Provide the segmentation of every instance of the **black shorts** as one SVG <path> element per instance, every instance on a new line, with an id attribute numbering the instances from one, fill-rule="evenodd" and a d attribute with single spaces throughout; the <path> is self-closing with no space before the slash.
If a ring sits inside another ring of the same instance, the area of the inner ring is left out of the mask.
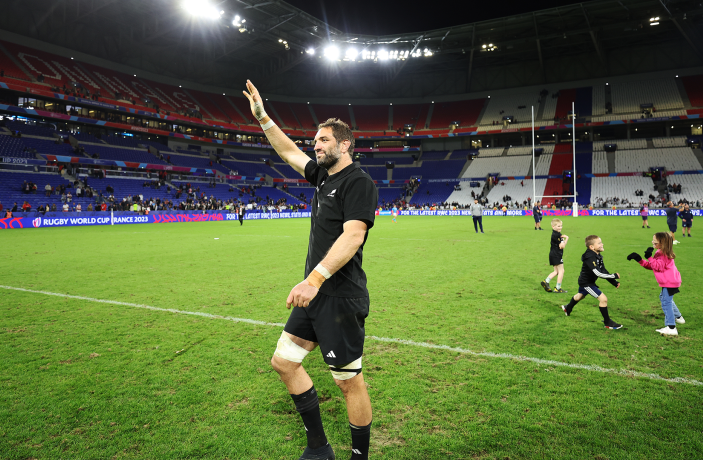
<path id="1" fill-rule="evenodd" d="M 593 285 L 579 286 L 578 293 L 584 295 L 584 296 L 589 295 L 597 299 L 602 293 L 598 287 L 594 283 Z"/>
<path id="2" fill-rule="evenodd" d="M 643 221 L 648 220 L 648 216 L 644 215 L 641 216 Z"/>
<path id="3" fill-rule="evenodd" d="M 686 222 L 682 222 L 682 228 L 691 228 L 692 226 L 692 221 L 688 221 Z"/>
<path id="4" fill-rule="evenodd" d="M 676 223 L 674 224 L 669 224 L 668 226 L 670 231 L 674 233 L 677 231 L 677 225 Z"/>
<path id="5" fill-rule="evenodd" d="M 537 223 L 541 222 L 542 218 L 542 216 L 533 215 L 535 223 Z"/>
<path id="6" fill-rule="evenodd" d="M 293 307 L 291 314 L 285 326 L 284 331 L 297 337 L 319 344 L 324 360 L 328 365 L 342 366 L 351 363 L 362 356 L 365 336 L 365 320 L 368 315 L 370 302 L 368 297 L 360 298 L 351 298 L 333 297 L 319 293 L 311 302 L 308 307 Z"/>
<path id="7" fill-rule="evenodd" d="M 550 253 L 549 256 L 549 264 L 552 266 L 559 265 L 563 264 L 563 255 Z"/>

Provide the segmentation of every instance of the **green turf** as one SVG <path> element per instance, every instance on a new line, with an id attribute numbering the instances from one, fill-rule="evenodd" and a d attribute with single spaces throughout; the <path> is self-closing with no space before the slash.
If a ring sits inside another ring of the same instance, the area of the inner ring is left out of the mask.
<path id="1" fill-rule="evenodd" d="M 687 321 L 677 338 L 663 338 L 653 331 L 664 323 L 654 275 L 624 258 L 632 251 L 643 253 L 656 229 L 664 229 L 665 218 L 651 217 L 652 230 L 642 230 L 638 218 L 606 217 L 565 218 L 563 233 L 572 237 L 564 253 L 567 295 L 546 294 L 538 284 L 551 270 L 548 260 L 550 230 L 535 232 L 530 218 L 490 217 L 483 219 L 487 234 L 475 234 L 468 217 L 406 217 L 393 224 L 384 216 L 371 231 L 363 256 L 372 300 L 366 335 L 448 346 L 475 352 L 499 353 L 684 379 L 676 382 L 527 361 L 367 340 L 363 366 L 374 410 L 371 458 L 406 459 L 694 459 L 703 457 L 703 388 L 689 382 L 703 382 L 700 282 L 703 278 L 703 245 L 696 235 L 675 247 L 684 285 L 675 299 Z M 305 444 L 304 430 L 286 390 L 269 364 L 281 327 L 264 326 L 4 289 L 0 289 L 0 459 L 208 458 L 217 459 L 297 459 Z M 1 285 L 278 323 L 286 321 L 285 296 L 302 279 L 310 221 L 298 220 L 226 222 L 18 230 L 2 231 Z M 559 308 L 576 290 L 584 237 L 594 232 L 603 238 L 605 267 L 622 275 L 621 289 L 599 283 L 609 300 L 611 318 L 626 325 L 621 331 L 604 330 L 595 299 L 586 298 L 567 319 Z M 350 457 L 350 439 L 344 402 L 317 350 L 306 357 L 306 366 L 320 393 L 322 414 L 329 439 L 341 460 Z"/>

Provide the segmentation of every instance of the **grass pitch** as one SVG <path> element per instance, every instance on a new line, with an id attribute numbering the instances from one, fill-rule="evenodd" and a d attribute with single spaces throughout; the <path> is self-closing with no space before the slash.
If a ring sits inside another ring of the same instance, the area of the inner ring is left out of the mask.
<path id="1" fill-rule="evenodd" d="M 642 254 L 655 231 L 665 229 L 665 218 L 651 217 L 652 230 L 642 230 L 638 218 L 593 217 L 565 218 L 563 233 L 572 237 L 564 253 L 566 294 L 546 294 L 538 284 L 548 273 L 549 223 L 543 232 L 534 231 L 531 218 L 485 217 L 485 234 L 475 234 L 469 217 L 406 217 L 393 224 L 383 216 L 370 233 L 364 254 L 371 301 L 366 335 L 454 347 L 448 351 L 368 338 L 363 365 L 374 410 L 371 459 L 694 459 L 703 457 L 702 359 L 703 246 L 697 234 L 674 247 L 684 284 L 675 299 L 686 320 L 677 338 L 663 338 L 653 331 L 664 324 L 654 275 L 624 257 L 634 250 Z M 298 459 L 306 436 L 288 394 L 269 365 L 280 328 L 0 288 L 0 459 L 187 459 Z M 286 322 L 285 299 L 290 289 L 303 278 L 309 220 L 223 222 L 2 231 L 1 285 L 275 323 Z M 603 238 L 605 266 L 623 277 L 619 291 L 606 282 L 599 283 L 609 300 L 610 317 L 626 326 L 618 331 L 604 330 L 595 298 L 584 299 L 567 319 L 559 308 L 576 292 L 584 237 L 594 232 Z M 350 457 L 350 439 L 344 402 L 317 350 L 304 362 L 321 396 L 321 411 L 327 434 L 340 459 Z M 536 358 L 532 361 L 493 356 L 489 353 Z M 642 376 L 650 373 L 673 381 Z"/>

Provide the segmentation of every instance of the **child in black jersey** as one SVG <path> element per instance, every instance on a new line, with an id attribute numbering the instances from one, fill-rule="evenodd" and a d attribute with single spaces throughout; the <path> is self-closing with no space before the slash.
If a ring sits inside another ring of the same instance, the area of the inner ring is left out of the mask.
<path id="1" fill-rule="evenodd" d="M 587 295 L 591 295 L 599 301 L 600 312 L 602 313 L 605 328 L 610 329 L 619 329 L 623 326 L 610 319 L 607 307 L 607 297 L 599 289 L 595 282 L 600 278 L 605 279 L 618 289 L 620 285 L 618 273 L 611 274 L 605 269 L 601 253 L 604 249 L 601 239 L 596 235 L 591 235 L 585 238 L 585 242 L 587 249 L 581 259 L 583 263 L 581 271 L 578 280 L 579 288 L 578 292 L 571 300 L 568 305 L 561 306 L 567 317 L 570 316 L 575 305 Z"/>
<path id="2" fill-rule="evenodd" d="M 548 292 L 563 293 L 567 293 L 561 287 L 564 274 L 563 255 L 563 250 L 568 242 L 568 236 L 560 234 L 564 223 L 559 219 L 552 219 L 551 224 L 553 231 L 551 237 L 550 245 L 549 262 L 554 268 L 553 272 L 549 274 L 547 278 L 541 282 L 542 287 Z M 551 289 L 549 283 L 555 276 L 557 279 L 556 289 Z"/>

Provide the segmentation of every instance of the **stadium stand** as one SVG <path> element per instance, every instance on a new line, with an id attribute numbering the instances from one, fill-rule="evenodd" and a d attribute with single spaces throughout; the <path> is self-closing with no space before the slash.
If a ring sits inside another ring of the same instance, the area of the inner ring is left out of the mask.
<path id="1" fill-rule="evenodd" d="M 22 141 L 27 148 L 34 149 L 40 154 L 60 155 L 75 156 L 73 152 L 73 148 L 70 144 L 61 142 L 57 144 L 54 140 L 23 137 Z"/>
<path id="2" fill-rule="evenodd" d="M 616 144 L 619 151 L 621 150 L 647 149 L 647 139 L 632 139 L 630 140 L 617 140 L 595 141 L 593 143 L 593 151 L 604 151 L 604 145 L 609 144 Z M 682 146 L 684 145 L 682 141 Z"/>
<path id="3" fill-rule="evenodd" d="M 594 177 L 591 181 L 592 186 L 591 193 L 591 202 L 595 203 L 599 198 L 604 200 L 613 198 L 626 199 L 631 203 L 635 205 L 648 199 L 645 197 L 635 196 L 635 190 L 651 190 L 653 185 L 652 179 L 640 176 L 618 176 L 616 177 Z"/>
<path id="4" fill-rule="evenodd" d="M 459 126 L 466 127 L 476 126 L 478 117 L 483 109 L 486 99 L 476 99 L 460 101 L 435 103 L 433 112 L 429 127 L 431 129 L 448 128 L 452 122 L 459 122 Z"/>
<path id="5" fill-rule="evenodd" d="M 543 154 L 536 158 L 534 176 L 541 176 L 548 175 L 553 155 L 551 154 Z"/>
<path id="6" fill-rule="evenodd" d="M 299 197 L 302 193 L 305 198 L 307 203 L 311 202 L 314 196 L 315 188 L 313 187 L 309 187 L 296 186 L 288 188 L 288 193 L 297 197 Z"/>
<path id="7" fill-rule="evenodd" d="M 664 79 L 632 81 L 617 83 L 611 85 L 611 93 L 613 113 L 640 113 L 642 110 L 639 104 L 646 104 L 651 103 L 658 111 L 663 110 L 680 109 L 684 107 L 679 91 L 673 78 Z"/>
<path id="8" fill-rule="evenodd" d="M 362 165 L 362 170 L 368 173 L 371 178 L 376 181 L 382 181 L 388 179 L 388 175 L 387 171 L 388 171 L 385 167 L 373 166 L 367 167 Z M 409 179 L 409 177 L 403 177 L 400 179 Z M 394 176 L 394 180 L 398 180 L 398 178 Z"/>
<path id="9" fill-rule="evenodd" d="M 122 148 L 110 146 L 103 146 L 88 144 L 81 144 L 85 149 L 86 153 L 89 155 L 97 154 L 100 159 L 105 159 L 121 161 L 157 164 L 167 164 L 156 157 L 144 149 L 140 149 Z"/>
<path id="10" fill-rule="evenodd" d="M 393 169 L 392 176 L 394 181 L 405 181 L 410 179 L 414 177 L 419 178 L 423 177 L 424 168 L 418 167 L 398 167 Z"/>
<path id="11" fill-rule="evenodd" d="M 423 179 L 453 179 L 458 177 L 467 161 L 463 159 L 453 160 L 423 161 L 421 166 L 422 176 Z"/>
<path id="12" fill-rule="evenodd" d="M 75 90 L 73 82 L 80 84 L 84 88 L 88 89 L 91 94 L 99 90 L 102 92 L 106 90 L 100 84 L 100 82 L 93 78 L 80 67 L 77 62 L 67 58 L 8 42 L 2 42 L 2 46 L 35 77 L 42 75 L 45 83 L 61 88 L 65 85 L 71 92 Z M 47 86 L 46 90 L 51 89 Z"/>
<path id="13" fill-rule="evenodd" d="M 36 158 L 35 154 L 26 151 L 26 145 L 22 141 L 22 139 L 6 135 L 0 135 L 0 155 L 4 157 L 25 158 Z"/>
<path id="14" fill-rule="evenodd" d="M 384 203 L 390 203 L 396 200 L 404 200 L 404 192 L 403 188 L 395 187 L 378 187 L 379 198 L 378 203 L 380 205 Z"/>
<path id="15" fill-rule="evenodd" d="M 233 123 L 240 124 L 245 124 L 250 122 L 245 115 L 250 114 L 247 100 L 243 98 L 227 96 L 221 96 L 221 100 L 218 95 L 216 101 L 222 101 L 219 105 L 220 109 L 224 112 Z M 248 111 L 241 111 L 246 110 Z"/>
<path id="16" fill-rule="evenodd" d="M 393 114 L 392 125 L 394 129 L 399 129 L 406 125 L 410 125 L 415 129 L 424 129 L 426 121 L 427 115 L 429 111 L 430 104 L 399 104 L 393 106 Z"/>
<path id="17" fill-rule="evenodd" d="M 422 183 L 419 187 L 416 193 L 411 196 L 408 202 L 412 204 L 422 205 L 427 204 L 429 205 L 448 202 L 448 199 L 454 191 L 454 187 L 455 183 L 446 183 L 441 182 L 437 183 Z M 468 188 L 468 182 L 466 185 Z"/>
<path id="18" fill-rule="evenodd" d="M 26 123 L 6 120 L 4 125 L 9 129 L 13 131 L 18 131 L 23 134 L 27 135 L 38 136 L 49 138 L 53 138 L 57 131 L 47 126 Z"/>
<path id="19" fill-rule="evenodd" d="M 500 173 L 500 176 L 524 176 L 528 173 L 531 162 L 531 156 L 518 156 L 511 157 L 509 161 L 503 158 L 478 158 L 472 161 L 462 176 L 464 178 L 484 178 L 490 173 Z"/>
<path id="20" fill-rule="evenodd" d="M 510 202 L 514 202 L 523 203 L 528 197 L 532 199 L 532 180 L 526 179 L 524 180 L 509 180 L 500 182 L 492 188 L 486 197 L 489 203 L 495 203 L 504 204 L 506 200 L 502 200 L 505 195 L 511 197 Z M 535 192 L 537 196 L 544 194 L 547 179 L 537 179 L 535 182 Z"/>
<path id="21" fill-rule="evenodd" d="M 602 115 L 606 115 L 606 106 L 605 89 L 605 85 L 593 85 L 592 98 L 592 116 Z"/>
<path id="22" fill-rule="evenodd" d="M 308 104 L 298 103 L 288 103 L 289 107 L 299 122 L 303 130 L 317 129 L 317 125 L 314 120 L 311 114 L 310 109 Z"/>
<path id="23" fill-rule="evenodd" d="M 286 178 L 293 178 L 298 179 L 302 176 L 289 165 L 284 163 L 276 163 L 272 166 Z"/>
<path id="24" fill-rule="evenodd" d="M 679 147 L 686 146 L 686 142 L 687 138 L 686 136 L 673 136 L 669 138 L 654 138 L 652 139 L 654 147 L 662 148 L 675 147 Z"/>
<path id="25" fill-rule="evenodd" d="M 299 123 L 294 114 L 287 103 L 283 102 L 275 102 L 269 101 L 269 105 L 275 110 L 275 112 L 279 117 L 279 121 L 283 126 L 288 128 L 297 129 L 302 128 Z"/>
<path id="26" fill-rule="evenodd" d="M 471 188 L 468 181 L 462 181 L 460 184 L 461 190 L 453 190 L 452 192 L 446 200 L 449 203 L 457 203 L 463 206 L 468 205 L 473 203 L 474 199 L 471 195 L 472 190 L 474 192 L 475 196 L 479 196 L 482 192 L 486 181 L 479 181 L 479 187 L 475 187 Z"/>
<path id="27" fill-rule="evenodd" d="M 532 147 L 531 145 L 529 146 L 512 146 L 508 148 L 507 154 L 508 156 L 525 155 L 531 155 L 532 153 Z"/>
<path id="28" fill-rule="evenodd" d="M 8 77 L 24 81 L 28 81 L 30 77 L 19 67 L 15 63 L 7 54 L 0 49 L 0 67 L 4 72 L 6 77 Z M 5 42 L 0 41 L 0 46 L 4 48 Z"/>
<path id="29" fill-rule="evenodd" d="M 560 107 L 559 102 L 568 100 L 568 96 L 562 96 L 567 90 L 560 90 L 561 95 L 557 97 L 555 92 L 551 92 L 547 95 L 545 97 L 544 107 L 542 115 L 542 120 L 553 120 L 557 112 L 557 108 Z M 570 109 L 570 101 L 569 103 L 569 111 Z"/>
<path id="30" fill-rule="evenodd" d="M 703 174 L 678 174 L 676 175 L 668 176 L 667 179 L 668 183 L 682 184 L 681 193 L 672 193 L 670 194 L 672 201 L 677 201 L 684 199 L 692 203 L 698 202 L 703 203 Z"/>
<path id="31" fill-rule="evenodd" d="M 355 123 L 358 130 L 365 131 L 385 131 L 390 129 L 389 122 L 389 110 L 391 106 L 379 105 L 352 105 L 351 110 L 353 111 Z"/>
<path id="32" fill-rule="evenodd" d="M 690 102 L 693 107 L 703 107 L 703 75 L 696 75 L 692 76 L 687 76 L 680 78 L 683 84 Z"/>
<path id="33" fill-rule="evenodd" d="M 69 135 L 73 137 L 80 143 L 93 143 L 102 145 L 106 143 L 105 142 L 91 134 L 87 133 L 78 132 L 74 132 Z"/>
<path id="34" fill-rule="evenodd" d="M 415 160 L 411 157 L 405 156 L 396 156 L 392 157 L 385 157 L 375 158 L 377 157 L 369 158 L 361 158 L 358 160 L 362 165 L 367 166 L 385 166 L 388 161 L 392 161 L 397 165 L 408 165 L 413 164 Z"/>
<path id="35" fill-rule="evenodd" d="M 236 171 L 238 175 L 253 177 L 268 175 L 275 178 L 281 178 L 281 175 L 262 161 L 256 162 L 250 162 L 222 159 L 222 164 L 227 170 L 227 174 L 231 170 Z"/>
<path id="36" fill-rule="evenodd" d="M 646 171 L 651 167 L 664 167 L 668 170 L 672 171 L 681 170 L 697 170 L 701 169 L 701 165 L 690 148 L 684 147 L 673 147 L 675 148 L 636 150 L 631 150 L 617 151 L 615 154 L 615 172 L 641 172 Z"/>
<path id="37" fill-rule="evenodd" d="M 61 185 L 67 186 L 71 183 L 58 174 L 40 173 L 10 172 L 0 171 L 0 200 L 3 204 L 4 208 L 9 210 L 16 201 L 20 208 L 25 200 L 31 205 L 33 210 L 37 209 L 39 205 L 52 204 L 56 204 L 59 209 L 61 206 L 60 196 L 53 193 L 48 197 L 45 196 L 44 187 L 48 184 L 54 187 Z M 37 188 L 36 193 L 23 194 L 22 186 L 25 181 L 36 184 Z M 69 189 L 74 196 L 75 190 Z"/>
<path id="38" fill-rule="evenodd" d="M 505 147 L 498 147 L 496 148 L 482 148 L 478 149 L 478 155 L 480 158 L 493 157 L 501 156 L 505 150 Z"/>
<path id="39" fill-rule="evenodd" d="M 351 122 L 349 114 L 349 107 L 344 105 L 311 104 L 310 106 L 314 112 L 319 123 L 322 123 L 330 118 L 338 118 L 351 126 Z"/>
<path id="40" fill-rule="evenodd" d="M 531 106 L 538 107 L 538 102 L 539 96 L 536 91 L 532 93 L 508 94 L 491 96 L 488 100 L 486 109 L 480 121 L 480 125 L 491 125 L 494 121 L 501 124 L 504 116 L 514 116 L 515 122 L 523 122 L 531 120 Z"/>
<path id="41" fill-rule="evenodd" d="M 228 175 L 230 170 L 226 167 L 206 157 L 200 156 L 201 157 L 173 153 L 171 155 L 171 164 L 178 166 L 206 169 L 214 169 Z"/>
<path id="42" fill-rule="evenodd" d="M 442 160 L 446 158 L 449 151 L 424 151 L 419 159 L 423 161 L 428 160 Z"/>
<path id="43" fill-rule="evenodd" d="M 594 151 L 592 158 L 592 174 L 599 174 L 608 173 L 609 171 L 607 156 L 606 152 L 598 151 Z"/>
<path id="44" fill-rule="evenodd" d="M 220 120 L 226 122 L 231 122 L 231 119 L 220 107 L 227 103 L 225 99 L 220 99 L 222 96 L 217 97 L 217 95 L 211 93 L 207 93 L 191 89 L 188 89 L 184 92 L 189 95 L 191 99 L 203 108 L 211 116 L 207 116 L 205 112 L 202 112 L 203 116 L 214 120 Z"/>

